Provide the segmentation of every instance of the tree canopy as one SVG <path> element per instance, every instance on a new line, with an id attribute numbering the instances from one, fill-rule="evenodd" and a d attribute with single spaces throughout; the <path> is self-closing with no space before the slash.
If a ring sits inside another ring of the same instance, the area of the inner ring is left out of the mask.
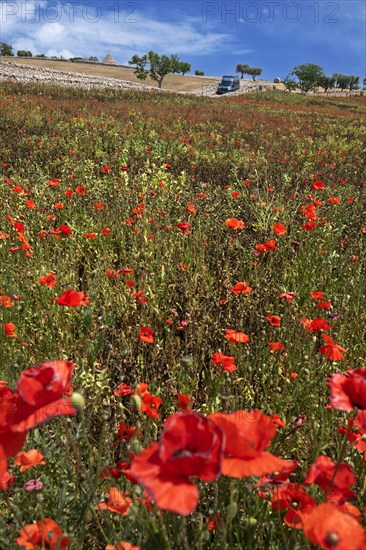
<path id="1" fill-rule="evenodd" d="M 306 93 L 315 88 L 316 86 L 321 85 L 320 83 L 325 76 L 324 69 L 318 65 L 309 63 L 296 66 L 292 71 L 291 74 L 297 77 L 298 81 L 298 85 L 299 89 Z"/>
<path id="2" fill-rule="evenodd" d="M 263 70 L 262 68 L 252 67 L 251 67 L 247 64 L 238 64 L 236 67 L 235 71 L 239 73 L 241 73 L 241 78 L 243 78 L 243 74 L 247 74 L 253 77 L 253 81 L 255 81 L 255 77 L 261 75 Z"/>
<path id="3" fill-rule="evenodd" d="M 158 88 L 162 87 L 164 77 L 168 74 L 185 74 L 191 70 L 191 65 L 188 63 L 180 61 L 177 55 L 171 55 L 170 57 L 166 55 L 160 55 L 150 50 L 148 53 L 142 56 L 134 55 L 129 62 L 135 69 L 135 73 L 138 79 L 145 80 L 149 76 L 153 80 L 158 82 Z"/>
<path id="4" fill-rule="evenodd" d="M 237 64 L 235 72 L 240 73 L 241 73 L 241 78 L 243 78 L 244 74 L 247 74 L 247 69 L 251 68 L 246 64 Z"/>
<path id="5" fill-rule="evenodd" d="M 4 42 L 0 42 L 0 56 L 6 56 L 4 57 L 10 56 L 14 56 L 13 50 L 12 46 Z"/>

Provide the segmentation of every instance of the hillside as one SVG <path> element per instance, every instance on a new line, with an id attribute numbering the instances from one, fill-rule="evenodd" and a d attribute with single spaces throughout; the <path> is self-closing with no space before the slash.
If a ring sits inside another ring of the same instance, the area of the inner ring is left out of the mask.
<path id="1" fill-rule="evenodd" d="M 36 75 L 34 71 L 41 71 L 44 77 L 48 74 L 52 76 L 51 81 L 59 72 L 59 76 L 64 73 L 76 74 L 81 83 L 85 77 L 92 80 L 95 86 L 100 78 L 102 84 L 107 82 L 108 87 L 115 85 L 118 89 L 122 86 L 118 81 L 128 82 L 139 86 L 143 85 L 152 88 L 157 88 L 157 83 L 149 78 L 144 81 L 139 80 L 134 73 L 133 69 L 129 67 L 118 65 L 107 65 L 56 60 L 46 59 L 3 57 L 0 67 L 0 80 L 4 75 L 5 72 L 8 77 L 9 70 L 4 72 L 4 64 L 9 63 L 18 65 L 20 70 L 24 70 L 25 65 L 28 73 Z M 167 75 L 164 79 L 163 90 L 211 95 L 215 95 L 218 83 L 222 76 L 210 76 L 206 77 L 187 75 Z M 254 82 L 250 79 L 241 79 L 241 85 L 240 92 L 245 92 L 261 85 L 283 89 L 283 84 L 274 84 L 271 82 L 261 80 Z M 14 69 L 13 64 L 13 78 L 23 82 L 22 74 Z M 26 77 L 27 81 L 34 79 Z M 47 78 L 39 78 L 43 81 Z M 52 72 L 48 73 L 51 68 Z M 73 79 L 69 78 L 69 82 Z"/>

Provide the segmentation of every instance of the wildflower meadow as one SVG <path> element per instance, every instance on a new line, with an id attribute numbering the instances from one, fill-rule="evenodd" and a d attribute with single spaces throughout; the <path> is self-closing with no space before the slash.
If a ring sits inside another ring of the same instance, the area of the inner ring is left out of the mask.
<path id="1" fill-rule="evenodd" d="M 365 550 L 366 477 L 366 285 L 365 102 L 363 97 L 320 97 L 268 91 L 218 99 L 169 93 L 78 89 L 5 82 L 1 83 L 0 138 L 0 549 L 108 550 L 147 549 Z"/>

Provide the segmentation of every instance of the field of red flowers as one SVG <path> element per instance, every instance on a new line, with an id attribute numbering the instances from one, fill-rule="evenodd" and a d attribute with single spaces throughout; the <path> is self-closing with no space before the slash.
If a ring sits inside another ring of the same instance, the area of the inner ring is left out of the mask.
<path id="1" fill-rule="evenodd" d="M 271 92 L 220 100 L 170 94 L 105 92 L 2 83 L 0 119 L 0 499 L 0 549 L 97 550 L 162 549 L 365 550 L 366 371 L 365 246 L 366 231 L 365 160 L 365 101 L 361 98 L 326 99 Z"/>

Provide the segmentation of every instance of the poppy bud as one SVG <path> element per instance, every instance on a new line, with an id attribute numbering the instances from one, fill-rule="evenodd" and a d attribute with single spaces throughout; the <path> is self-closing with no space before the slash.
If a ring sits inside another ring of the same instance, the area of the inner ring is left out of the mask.
<path id="1" fill-rule="evenodd" d="M 138 411 L 141 408 L 142 404 L 142 402 L 140 396 L 136 395 L 133 395 L 132 398 L 133 404 Z"/>
<path id="2" fill-rule="evenodd" d="M 132 442 L 132 448 L 135 455 L 139 454 L 142 450 L 142 446 L 140 442 L 136 439 L 135 438 Z"/>
<path id="3" fill-rule="evenodd" d="M 249 517 L 251 518 L 248 518 L 247 523 L 251 526 L 255 526 L 257 523 L 257 519 L 253 517 Z"/>
<path id="4" fill-rule="evenodd" d="M 74 392 L 71 396 L 71 403 L 76 410 L 80 412 L 81 411 L 84 409 L 85 405 L 85 401 L 84 396 L 77 392 Z"/>
<path id="5" fill-rule="evenodd" d="M 182 364 L 187 367 L 188 367 L 192 366 L 193 362 L 193 358 L 191 356 L 187 355 L 186 355 L 181 358 L 181 360 Z"/>
<path id="6" fill-rule="evenodd" d="M 236 516 L 237 512 L 237 503 L 235 502 L 231 502 L 228 507 L 227 512 L 227 514 L 229 518 L 233 518 Z"/>

